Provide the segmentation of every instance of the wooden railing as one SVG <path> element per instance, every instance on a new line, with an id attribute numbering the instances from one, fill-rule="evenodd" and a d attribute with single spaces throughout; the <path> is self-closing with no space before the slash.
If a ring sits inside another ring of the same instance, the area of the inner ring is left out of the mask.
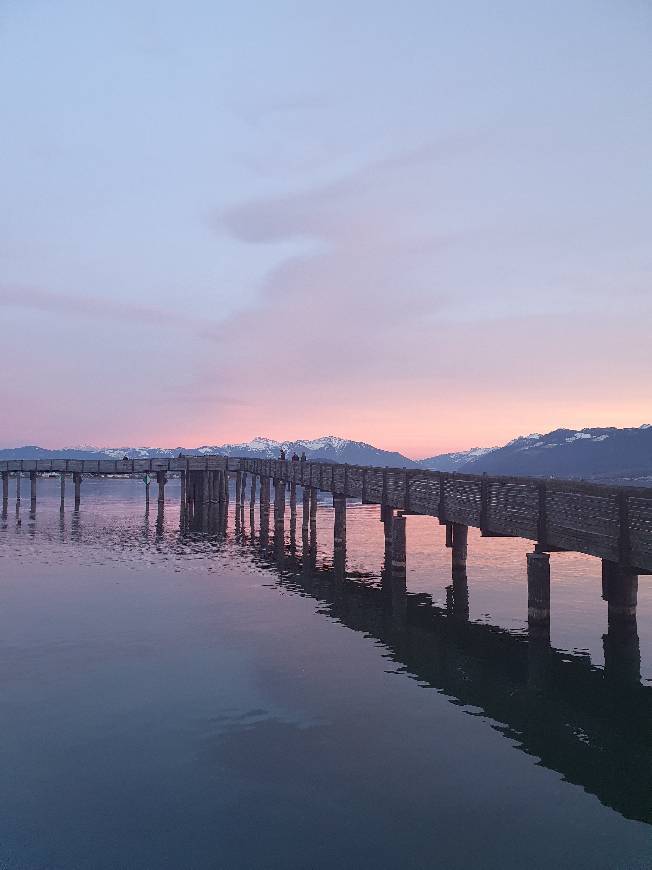
<path id="1" fill-rule="evenodd" d="M 538 542 L 542 548 L 578 551 L 635 568 L 641 573 L 652 573 L 652 489 L 609 486 L 578 481 L 517 477 L 493 477 L 400 468 L 388 468 L 304 461 L 226 458 L 222 456 L 194 456 L 169 459 L 85 460 L 12 460 L 0 462 L 0 472 L 48 472 L 94 474 L 138 474 L 161 471 L 241 471 L 283 480 L 414 513 L 435 516 L 442 521 L 459 523 L 480 528 L 484 535 L 518 536 Z"/>
<path id="2" fill-rule="evenodd" d="M 336 464 L 273 460 L 244 459 L 239 462 L 241 470 L 316 488 L 415 513 L 436 516 L 442 521 L 459 523 L 480 528 L 483 534 L 521 537 L 538 542 L 542 548 L 578 551 L 636 568 L 642 573 L 652 572 L 652 489 L 608 486 L 577 481 L 516 477 L 494 477 L 411 469 L 385 468 Z"/>

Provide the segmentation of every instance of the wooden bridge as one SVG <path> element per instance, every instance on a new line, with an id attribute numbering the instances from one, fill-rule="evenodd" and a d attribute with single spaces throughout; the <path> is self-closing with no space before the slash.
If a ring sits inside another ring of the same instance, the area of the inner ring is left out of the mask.
<path id="1" fill-rule="evenodd" d="M 16 476 L 16 505 L 20 504 L 20 477 L 30 474 L 30 503 L 35 510 L 39 474 L 58 473 L 61 477 L 61 508 L 65 507 L 65 477 L 72 475 L 76 510 L 80 506 L 82 476 L 145 476 L 146 498 L 149 502 L 149 475 L 157 476 L 159 510 L 163 510 L 167 477 L 171 473 L 181 476 L 181 513 L 191 520 L 215 507 L 229 506 L 229 478 L 234 477 L 237 514 L 245 509 L 247 476 L 250 480 L 249 503 L 253 512 L 258 488 L 261 525 L 270 521 L 270 483 L 274 481 L 274 528 L 277 536 L 283 534 L 286 512 L 286 493 L 289 489 L 290 524 L 296 526 L 298 488 L 302 493 L 302 528 L 307 531 L 316 521 L 318 491 L 332 494 L 335 515 L 334 530 L 335 563 L 344 569 L 346 546 L 346 499 L 359 499 L 366 504 L 378 504 L 385 529 L 385 545 L 395 578 L 405 577 L 406 517 L 412 514 L 431 515 L 446 525 L 446 545 L 451 548 L 453 577 L 466 577 L 467 527 L 478 527 L 484 537 L 518 537 L 534 541 L 534 548 L 527 558 L 530 622 L 548 622 L 550 611 L 550 551 L 578 551 L 602 559 L 603 595 L 608 601 L 610 620 L 635 618 L 638 575 L 652 573 L 652 489 L 608 486 L 577 481 L 515 477 L 493 477 L 400 468 L 385 468 L 316 462 L 195 456 L 168 459 L 78 460 L 22 460 L 0 462 L 3 484 L 3 513 L 6 517 L 10 475 Z"/>

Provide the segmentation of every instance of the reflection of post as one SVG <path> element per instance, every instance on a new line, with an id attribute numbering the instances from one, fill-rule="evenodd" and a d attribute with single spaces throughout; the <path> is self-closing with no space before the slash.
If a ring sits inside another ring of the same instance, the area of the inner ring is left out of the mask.
<path id="1" fill-rule="evenodd" d="M 31 509 L 33 513 L 36 507 L 37 489 L 37 476 L 36 471 L 30 471 L 30 497 Z"/>
<path id="2" fill-rule="evenodd" d="M 636 617 L 638 582 L 638 575 L 625 566 L 603 560 L 602 565 L 603 596 L 608 601 L 608 632 L 603 638 L 606 675 L 626 683 L 640 683 L 640 648 Z"/>
<path id="3" fill-rule="evenodd" d="M 550 615 L 550 572 L 549 553 L 527 553 L 528 602 L 528 622 L 542 624 L 549 623 Z"/>
<path id="4" fill-rule="evenodd" d="M 548 620 L 541 622 L 530 622 L 528 626 L 528 672 L 527 683 L 528 689 L 538 692 L 543 691 L 549 682 L 551 657 L 550 636 L 550 625 Z"/>
<path id="5" fill-rule="evenodd" d="M 157 506 L 156 536 L 159 537 L 163 534 L 164 526 L 164 514 L 165 504 L 164 499 L 159 498 Z"/>
<path id="6" fill-rule="evenodd" d="M 603 637 L 603 644 L 605 668 L 605 675 L 616 682 L 630 685 L 639 683 L 641 678 L 640 668 L 641 664 L 640 646 L 636 618 L 624 620 L 613 619 L 609 621 L 608 631 Z"/>
<path id="7" fill-rule="evenodd" d="M 74 510 L 79 511 L 80 506 L 81 488 L 82 476 L 81 472 L 73 472 L 74 496 Z"/>
<path id="8" fill-rule="evenodd" d="M 342 494 L 334 494 L 333 495 L 334 519 L 334 561 L 335 575 L 336 579 L 343 579 L 345 575 L 346 555 L 346 496 Z"/>

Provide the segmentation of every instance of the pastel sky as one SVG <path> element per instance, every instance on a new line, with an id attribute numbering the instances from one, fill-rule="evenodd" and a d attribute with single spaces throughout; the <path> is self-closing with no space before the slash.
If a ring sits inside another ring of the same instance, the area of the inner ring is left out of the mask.
<path id="1" fill-rule="evenodd" d="M 652 8 L 646 0 L 520 0 L 285 2 L 194 0 L 0 0 L 0 344 L 2 354 L 0 447 L 31 443 L 54 447 L 74 444 L 188 446 L 247 440 L 258 434 L 285 439 L 335 433 L 415 456 L 504 442 L 517 434 L 554 428 L 652 423 Z"/>

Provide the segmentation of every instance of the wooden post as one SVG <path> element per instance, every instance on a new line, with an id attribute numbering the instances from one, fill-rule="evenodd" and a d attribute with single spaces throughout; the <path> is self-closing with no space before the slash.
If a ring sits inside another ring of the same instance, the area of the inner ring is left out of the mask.
<path id="1" fill-rule="evenodd" d="M 538 497 L 538 523 L 537 527 L 538 547 L 540 551 L 545 551 L 548 545 L 547 542 L 548 533 L 547 526 L 547 490 L 545 482 L 537 483 Z"/>
<path id="2" fill-rule="evenodd" d="M 386 571 L 391 578 L 393 539 L 394 510 L 386 506 L 381 506 L 381 510 L 383 514 L 384 536 L 384 554 Z"/>
<path id="3" fill-rule="evenodd" d="M 297 505 L 297 486 L 295 482 L 290 482 L 290 516 L 291 526 L 293 523 L 296 527 Z"/>
<path id="4" fill-rule="evenodd" d="M 334 544 L 336 549 L 343 549 L 346 545 L 346 496 L 342 494 L 334 494 L 333 495 L 334 519 Z"/>
<path id="5" fill-rule="evenodd" d="M 240 501 L 243 506 L 246 499 L 247 472 L 245 471 L 241 473 L 241 497 Z"/>
<path id="6" fill-rule="evenodd" d="M 453 522 L 446 522 L 445 535 L 445 546 L 448 548 L 452 548 L 453 544 Z"/>
<path id="7" fill-rule="evenodd" d="M 236 507 L 238 509 L 242 499 L 242 473 L 238 470 L 236 473 L 235 501 Z"/>
<path id="8" fill-rule="evenodd" d="M 256 474 L 252 473 L 251 477 L 250 496 L 250 512 L 253 512 L 255 508 L 256 496 L 256 491 L 257 479 Z"/>
<path id="9" fill-rule="evenodd" d="M 545 623 L 550 621 L 550 572 L 549 553 L 527 553 L 528 604 L 528 623 Z"/>
<path id="10" fill-rule="evenodd" d="M 402 511 L 398 511 L 392 522 L 392 553 L 391 562 L 392 584 L 399 584 L 403 587 L 406 583 L 406 519 Z"/>
<path id="11" fill-rule="evenodd" d="M 22 472 L 18 471 L 16 474 L 16 501 L 17 509 L 20 505 L 21 499 L 21 482 Z"/>
<path id="12" fill-rule="evenodd" d="M 346 558 L 346 496 L 343 494 L 333 494 L 334 520 L 334 571 L 336 580 L 343 580 L 345 576 Z"/>
<path id="13" fill-rule="evenodd" d="M 458 571 L 462 571 L 466 574 L 467 550 L 468 526 L 456 522 L 451 524 L 452 528 L 452 566 L 453 572 Z"/>
<path id="14" fill-rule="evenodd" d="M 81 489 L 82 476 L 81 472 L 73 472 L 74 496 L 74 510 L 78 511 L 80 507 Z"/>
<path id="15" fill-rule="evenodd" d="M 309 527 L 310 503 L 310 488 L 304 485 L 303 488 L 302 513 L 302 530 L 307 531 Z"/>
<path id="16" fill-rule="evenodd" d="M 150 501 L 150 488 L 151 482 L 149 473 L 145 473 L 145 499 L 146 511 L 149 511 Z"/>
<path id="17" fill-rule="evenodd" d="M 312 525 L 316 524 L 317 512 L 317 488 L 313 487 L 310 487 L 310 511 L 309 509 L 310 524 Z"/>
<path id="18" fill-rule="evenodd" d="M 187 471 L 180 471 L 180 499 L 181 509 L 185 510 L 186 506 L 187 494 Z"/>
<path id="19" fill-rule="evenodd" d="M 270 478 L 266 476 L 262 476 L 260 482 L 260 510 L 261 518 L 265 513 L 269 516 L 270 506 Z"/>
<path id="20" fill-rule="evenodd" d="M 602 560 L 603 594 L 608 603 L 608 622 L 617 622 L 636 621 L 636 616 L 638 581 L 638 575 L 628 568 L 613 562 Z"/>
<path id="21" fill-rule="evenodd" d="M 285 509 L 285 481 L 281 479 L 277 478 L 274 481 L 274 510 L 275 530 L 280 530 L 284 527 Z"/>
<path id="22" fill-rule="evenodd" d="M 227 510 L 228 508 L 230 498 L 229 485 L 229 480 L 228 457 L 226 460 L 224 473 L 223 478 L 223 500 Z"/>
<path id="23" fill-rule="evenodd" d="M 158 471 L 157 474 L 158 496 L 158 502 L 159 508 L 164 505 L 165 497 L 165 486 L 167 479 L 165 471 Z"/>
<path id="24" fill-rule="evenodd" d="M 9 471 L 2 471 L 2 485 L 3 495 L 2 493 L 3 502 L 7 502 L 9 494 Z"/>
<path id="25" fill-rule="evenodd" d="M 36 506 L 37 491 L 37 475 L 36 471 L 30 471 L 30 500 L 32 509 Z"/>
<path id="26" fill-rule="evenodd" d="M 211 481 L 209 476 L 211 472 L 204 470 L 201 473 L 201 484 L 202 488 L 201 492 L 202 508 L 204 515 L 207 511 L 210 503 L 210 487 Z"/>

